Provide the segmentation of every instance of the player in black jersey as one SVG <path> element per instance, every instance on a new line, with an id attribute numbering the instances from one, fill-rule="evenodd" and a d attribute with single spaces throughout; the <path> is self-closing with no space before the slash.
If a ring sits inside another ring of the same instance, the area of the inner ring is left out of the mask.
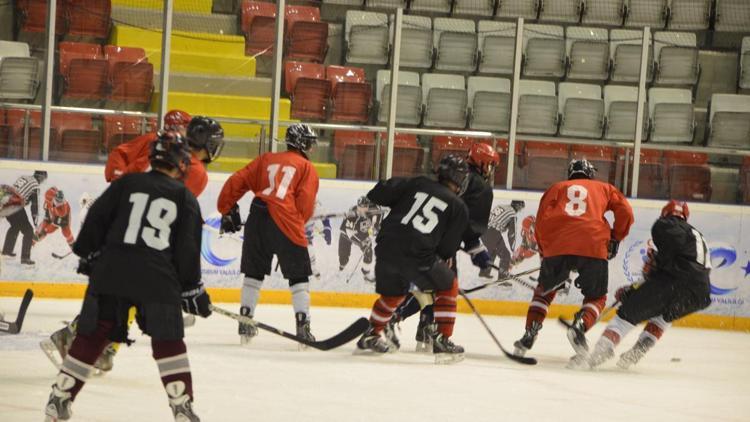
<path id="1" fill-rule="evenodd" d="M 461 197 L 468 209 L 469 217 L 469 223 L 462 236 L 465 250 L 472 255 L 472 262 L 484 271 L 490 271 L 491 257 L 482 242 L 481 237 L 487 229 L 493 198 L 492 186 L 489 181 L 499 160 L 499 154 L 488 144 L 477 142 L 471 147 L 466 161 L 469 169 L 467 188 Z M 433 307 L 429 305 L 422 309 L 415 339 L 417 343 L 417 351 L 431 351 L 431 340 L 435 337 L 436 331 L 433 315 Z M 400 346 L 394 326 L 420 310 L 420 304 L 414 296 L 410 295 L 395 312 L 393 319 L 386 325 L 385 334 L 389 341 L 396 347 Z M 452 269 L 456 272 L 456 260 L 452 259 Z"/>
<path id="2" fill-rule="evenodd" d="M 78 271 L 90 277 L 78 323 L 76 336 L 54 384 L 45 410 L 48 422 L 70 419 L 72 402 L 93 371 L 95 361 L 110 341 L 127 342 L 128 308 L 137 307 L 137 322 L 143 332 L 151 337 L 153 353 L 176 421 L 199 421 L 192 409 L 192 380 L 183 336 L 184 330 L 181 310 L 205 317 L 210 315 L 210 300 L 201 281 L 200 256 L 202 220 L 196 197 L 178 180 L 184 175 L 190 163 L 190 153 L 187 145 L 178 134 L 164 133 L 152 144 L 150 158 L 152 172 L 128 174 L 113 182 L 91 207 L 72 249 L 81 259 Z"/>
<path id="3" fill-rule="evenodd" d="M 460 359 L 464 350 L 450 341 L 455 321 L 456 299 L 458 292 L 457 278 L 449 262 L 458 249 L 464 232 L 468 225 L 468 211 L 459 196 L 465 190 L 468 183 L 468 166 L 462 158 L 450 155 L 442 159 L 437 172 L 438 182 L 422 176 L 409 179 L 395 178 L 380 182 L 366 195 L 373 203 L 391 208 L 390 213 L 383 221 L 375 249 L 377 258 L 375 266 L 376 292 L 381 295 L 374 303 L 370 319 L 371 326 L 357 343 L 358 349 L 383 353 L 394 350 L 394 346 L 380 335 L 391 318 L 394 311 L 404 299 L 413 283 L 420 292 L 434 293 L 435 315 L 438 331 L 433 343 L 433 352 L 439 361 L 446 355 L 455 360 Z"/>
<path id="4" fill-rule="evenodd" d="M 624 286 L 617 290 L 616 297 L 622 302 L 616 316 L 608 325 L 588 359 L 579 363 L 578 367 L 596 367 L 614 356 L 614 349 L 623 337 L 639 323 L 648 320 L 646 327 L 633 348 L 622 355 L 617 365 L 625 369 L 639 361 L 647 351 L 651 349 L 671 322 L 697 311 L 704 309 L 710 305 L 710 251 L 701 233 L 688 223 L 689 211 L 687 202 L 671 200 L 662 208 L 661 217 L 652 225 L 651 234 L 655 250 L 650 248 L 644 270 L 644 284 Z"/>
<path id="5" fill-rule="evenodd" d="M 358 199 L 356 206 L 351 208 L 349 216 L 344 219 L 340 227 L 340 233 L 338 249 L 339 259 L 339 270 L 342 271 L 349 261 L 352 244 L 357 245 L 363 254 L 361 269 L 363 275 L 366 281 L 374 282 L 374 277 L 371 272 L 373 260 L 373 239 L 377 234 L 380 229 L 382 214 L 379 213 L 380 207 L 370 201 L 365 195 Z"/>

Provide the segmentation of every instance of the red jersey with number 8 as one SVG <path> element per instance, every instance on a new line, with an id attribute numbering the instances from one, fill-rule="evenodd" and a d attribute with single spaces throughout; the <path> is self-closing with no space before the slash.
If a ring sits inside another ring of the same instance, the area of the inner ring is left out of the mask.
<path id="1" fill-rule="evenodd" d="M 537 212 L 536 233 L 537 242 L 544 257 L 564 255 L 572 255 L 606 259 L 608 242 L 611 236 L 616 240 L 620 241 L 627 235 L 634 220 L 632 209 L 624 195 L 612 185 L 598 180 L 582 179 L 575 179 L 556 183 L 544 193 Z M 607 211 L 614 212 L 614 226 L 612 229 L 604 216 Z"/>
<path id="2" fill-rule="evenodd" d="M 272 219 L 283 233 L 295 244 L 307 247 L 304 225 L 312 215 L 320 180 L 312 163 L 298 152 L 289 151 L 277 153 L 266 153 L 255 159 L 242 169 L 236 172 L 226 181 L 218 198 L 218 211 L 224 216 L 246 192 L 251 191 L 266 203 Z"/>

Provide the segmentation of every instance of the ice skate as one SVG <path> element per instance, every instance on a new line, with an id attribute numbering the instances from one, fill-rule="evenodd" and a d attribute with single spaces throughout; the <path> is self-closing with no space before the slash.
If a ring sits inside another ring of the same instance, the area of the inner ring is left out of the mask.
<path id="1" fill-rule="evenodd" d="M 583 355 L 587 354 L 589 350 L 585 335 L 585 329 L 582 317 L 582 312 L 577 312 L 567 331 L 567 337 L 571 345 L 577 354 Z"/>
<path id="2" fill-rule="evenodd" d="M 97 375 L 102 375 L 106 372 L 112 371 L 113 365 L 113 359 L 117 352 L 116 343 L 109 343 L 100 356 L 99 356 L 94 365 L 97 371 Z"/>
<path id="3" fill-rule="evenodd" d="M 566 365 L 567 369 L 577 370 L 590 369 L 588 362 L 588 354 L 574 354 Z"/>
<path id="4" fill-rule="evenodd" d="M 432 351 L 435 358 L 435 364 L 448 364 L 460 362 L 464 359 L 464 347 L 455 344 L 447 337 L 442 334 L 438 334 L 433 340 L 432 345 Z"/>
<path id="5" fill-rule="evenodd" d="M 650 338 L 644 338 L 638 340 L 634 346 L 629 350 L 623 353 L 617 363 L 618 368 L 625 370 L 638 363 L 641 358 L 655 345 L 655 341 Z"/>
<path id="6" fill-rule="evenodd" d="M 379 333 L 375 333 L 374 328 L 370 327 L 357 342 L 357 349 L 355 350 L 355 354 L 385 354 L 393 351 L 393 346 L 384 339 Z"/>
<path id="7" fill-rule="evenodd" d="M 42 350 L 54 366 L 58 369 L 60 369 L 63 359 L 65 358 L 75 336 L 75 329 L 76 321 L 74 320 L 71 324 L 65 323 L 66 326 L 52 333 L 49 339 L 41 340 L 40 345 Z"/>
<path id="8" fill-rule="evenodd" d="M 185 384 L 181 381 L 175 381 L 167 384 L 165 388 L 166 388 L 169 398 L 169 403 L 173 413 L 176 422 L 200 422 L 199 418 L 193 411 L 191 398 L 185 393 Z"/>
<path id="9" fill-rule="evenodd" d="M 437 325 L 433 322 L 420 320 L 415 337 L 416 343 L 415 351 L 421 353 L 428 353 L 432 351 L 433 347 L 433 340 L 437 334 Z"/>
<path id="10" fill-rule="evenodd" d="M 240 345 L 249 345 L 254 337 L 258 335 L 258 329 L 255 325 L 249 324 L 239 323 L 238 328 L 238 333 L 240 336 Z M 249 312 L 249 308 L 245 307 L 241 307 L 240 311 L 241 315 L 251 318 L 253 317 Z"/>
<path id="11" fill-rule="evenodd" d="M 532 321 L 531 327 L 528 328 L 524 334 L 521 339 L 517 340 L 514 344 L 515 349 L 514 354 L 518 356 L 525 356 L 526 352 L 531 349 L 536 339 L 538 334 L 542 327 L 541 323 L 537 321 Z"/>
<path id="12" fill-rule="evenodd" d="M 73 387 L 75 380 L 70 376 L 64 373 L 58 374 L 56 383 L 52 385 L 52 391 L 49 397 L 48 402 L 45 408 L 45 422 L 53 422 L 69 420 L 72 414 L 71 408 L 72 404 L 72 397 L 68 390 Z"/>
<path id="13" fill-rule="evenodd" d="M 196 318 L 195 315 L 188 314 L 184 314 L 183 317 L 183 324 L 185 328 L 188 328 L 194 326 L 196 322 Z"/>
<path id="14" fill-rule="evenodd" d="M 298 312 L 295 314 L 296 328 L 296 332 L 297 336 L 301 337 L 309 341 L 314 342 L 316 338 L 311 334 L 310 327 L 310 321 L 306 314 L 302 312 Z M 299 343 L 299 350 L 304 350 L 308 347 L 306 345 Z"/>
<path id="15" fill-rule="evenodd" d="M 602 337 L 596 344 L 592 353 L 588 357 L 587 361 L 589 368 L 593 369 L 599 366 L 606 361 L 614 357 L 614 343 L 610 339 L 606 337 Z"/>
<path id="16" fill-rule="evenodd" d="M 484 278 L 491 279 L 492 277 L 491 272 L 491 268 L 487 268 L 485 269 L 481 269 L 479 272 L 479 277 Z"/>
<path id="17" fill-rule="evenodd" d="M 385 338 L 387 342 L 391 344 L 395 350 L 400 349 L 400 341 L 398 337 L 397 330 L 400 334 L 400 325 L 399 325 L 401 321 L 399 317 L 394 314 L 385 327 L 383 333 Z"/>

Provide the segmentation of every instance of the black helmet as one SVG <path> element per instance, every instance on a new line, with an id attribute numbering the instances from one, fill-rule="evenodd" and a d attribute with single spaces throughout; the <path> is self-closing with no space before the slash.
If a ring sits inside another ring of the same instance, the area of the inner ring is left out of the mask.
<path id="1" fill-rule="evenodd" d="M 522 200 L 512 200 L 510 204 L 511 207 L 517 212 L 524 208 L 525 208 L 525 202 Z"/>
<path id="2" fill-rule="evenodd" d="M 187 141 L 190 147 L 195 150 L 205 150 L 207 153 L 207 157 L 204 162 L 209 163 L 214 160 L 220 155 L 224 145 L 224 132 L 222 127 L 218 122 L 211 118 L 203 116 L 196 116 L 191 119 L 186 132 Z"/>
<path id="3" fill-rule="evenodd" d="M 179 134 L 178 132 L 159 132 L 157 139 L 151 143 L 149 157 L 152 167 L 155 167 L 155 164 L 165 165 L 169 167 L 178 169 L 184 175 L 191 161 L 190 150 L 187 144 Z"/>
<path id="4" fill-rule="evenodd" d="M 465 159 L 456 155 L 450 154 L 445 156 L 440 160 L 438 168 L 436 172 L 438 177 L 439 182 L 444 184 L 444 182 L 449 181 L 459 187 L 458 196 L 462 195 L 466 190 L 469 181 L 468 174 L 468 165 Z"/>
<path id="5" fill-rule="evenodd" d="M 371 202 L 367 196 L 362 196 L 358 198 L 357 202 L 357 206 L 360 207 L 364 207 L 362 208 L 369 207 L 371 204 Z"/>
<path id="6" fill-rule="evenodd" d="M 597 170 L 594 165 L 584 158 L 585 159 L 575 159 L 571 161 L 568 167 L 568 179 L 581 178 L 593 179 L 595 176 Z"/>
<path id="7" fill-rule="evenodd" d="M 307 153 L 313 145 L 317 143 L 317 135 L 312 128 L 305 124 L 298 123 L 290 126 L 287 129 L 285 141 L 288 148 L 294 149 L 302 153 L 307 157 Z"/>
<path id="8" fill-rule="evenodd" d="M 47 179 L 48 175 L 47 171 L 41 170 L 37 170 L 33 173 L 33 177 L 37 180 L 38 183 L 42 183 Z"/>

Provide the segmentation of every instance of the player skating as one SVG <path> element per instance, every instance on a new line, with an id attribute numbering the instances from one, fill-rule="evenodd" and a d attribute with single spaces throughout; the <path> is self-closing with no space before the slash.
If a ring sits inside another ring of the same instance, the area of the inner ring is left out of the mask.
<path id="1" fill-rule="evenodd" d="M 515 250 L 516 245 L 517 215 L 525 206 L 525 202 L 520 200 L 514 200 L 508 205 L 499 205 L 492 210 L 489 220 L 488 227 L 482 238 L 490 254 L 491 263 L 495 263 L 495 259 L 499 258 L 498 266 L 500 270 L 498 273 L 498 280 L 503 280 L 508 276 L 512 263 L 512 256 L 511 252 Z M 491 278 L 490 269 L 488 268 L 480 271 L 480 277 Z M 502 286 L 510 286 L 510 282 L 506 281 L 498 284 Z M 507 237 L 507 245 L 503 235 L 504 232 Z"/>
<path id="2" fill-rule="evenodd" d="M 617 314 L 608 325 L 588 359 L 581 359 L 578 366 L 595 368 L 614 356 L 614 349 L 631 330 L 642 321 L 649 321 L 633 348 L 622 354 L 617 365 L 624 370 L 637 363 L 654 345 L 673 321 L 710 306 L 710 251 L 701 233 L 688 223 L 689 211 L 687 202 L 671 200 L 662 209 L 660 218 L 652 225 L 651 234 L 656 250 L 650 249 L 643 274 L 644 280 L 643 284 L 625 286 L 619 289 L 616 296 L 621 302 Z"/>
<path id="3" fill-rule="evenodd" d="M 325 218 L 321 219 L 309 219 L 305 226 L 305 232 L 308 243 L 308 252 L 310 259 L 312 273 L 316 278 L 320 278 L 321 274 L 317 266 L 317 260 L 313 245 L 314 241 L 314 237 L 316 233 L 320 233 L 323 237 L 327 245 L 330 246 L 332 242 L 332 228 L 329 218 Z M 321 214 L 326 214 L 322 209 L 320 201 L 316 201 L 314 213 Z"/>
<path id="4" fill-rule="evenodd" d="M 349 215 L 341 222 L 338 248 L 339 264 L 339 271 L 343 271 L 350 259 L 352 244 L 356 245 L 360 250 L 362 254 L 361 265 L 361 271 L 365 280 L 371 282 L 376 281 L 372 273 L 373 263 L 373 241 L 379 232 L 382 218 L 381 208 L 376 204 L 372 203 L 366 196 L 362 196 L 357 200 L 357 204 L 349 210 Z"/>
<path id="5" fill-rule="evenodd" d="M 568 180 L 556 183 L 545 192 L 540 202 L 536 219 L 536 236 L 542 260 L 539 281 L 528 309 L 526 321 L 526 331 L 522 338 L 515 342 L 516 354 L 523 355 L 533 346 L 550 306 L 556 295 L 556 289 L 562 287 L 573 269 L 579 273 L 574 283 L 584 295 L 582 308 L 576 313 L 571 327 L 568 331 L 568 338 L 579 355 L 588 350 L 584 333 L 594 324 L 605 304 L 608 284 L 608 260 L 616 255 L 619 242 L 627 235 L 633 222 L 633 212 L 628 202 L 619 190 L 606 182 L 594 180 L 596 169 L 589 161 L 583 159 L 571 161 L 568 170 Z M 608 211 L 614 212 L 614 228 L 610 227 L 603 214 Z"/>
<path id="6" fill-rule="evenodd" d="M 521 225 L 521 243 L 514 251 L 511 260 L 511 266 L 516 266 L 525 260 L 530 258 L 537 254 L 538 254 L 538 246 L 535 234 L 536 224 L 536 216 L 530 215 L 524 218 Z"/>
<path id="7" fill-rule="evenodd" d="M 469 217 L 469 223 L 462 237 L 465 250 L 471 254 L 473 263 L 482 269 L 489 271 L 490 255 L 481 241 L 481 237 L 487 228 L 493 197 L 492 187 L 489 182 L 499 161 L 499 155 L 490 145 L 477 142 L 472 145 L 466 161 L 469 169 L 467 186 L 461 197 L 468 209 Z M 385 335 L 396 347 L 400 346 L 396 332 L 396 325 L 405 319 L 419 311 L 420 319 L 415 337 L 417 351 L 432 351 L 431 341 L 437 334 L 432 305 L 425 306 L 420 310 L 421 306 L 413 295 L 408 296 L 395 312 L 394 316 L 385 329 Z M 455 256 L 452 262 L 452 268 L 457 274 L 457 266 Z"/>
<path id="8" fill-rule="evenodd" d="M 434 312 L 438 332 L 433 341 L 433 352 L 436 356 L 436 361 L 462 359 L 464 349 L 450 340 L 455 322 L 458 281 L 449 261 L 454 257 L 469 221 L 467 208 L 459 196 L 466 188 L 468 181 L 468 166 L 462 158 L 449 154 L 441 160 L 437 170 L 438 182 L 426 177 L 417 177 L 409 179 L 395 178 L 380 182 L 367 194 L 368 198 L 376 204 L 391 208 L 388 216 L 384 219 L 377 238 L 375 271 L 376 281 L 376 291 L 380 296 L 374 303 L 370 318 L 371 326 L 358 342 L 356 347 L 361 351 L 371 351 L 375 353 L 384 353 L 395 350 L 396 346 L 381 335 L 384 328 L 409 291 L 412 284 L 420 291 L 430 296 L 434 293 Z"/>
<path id="9" fill-rule="evenodd" d="M 250 317 L 254 315 L 264 277 L 271 273 L 273 256 L 276 255 L 283 275 L 289 281 L 296 324 L 297 335 L 315 340 L 310 331 L 310 310 L 309 278 L 312 273 L 305 232 L 305 224 L 313 214 L 319 183 L 318 175 L 307 154 L 317 141 L 317 135 L 308 125 L 294 124 L 287 129 L 286 138 L 287 152 L 262 154 L 227 179 L 218 198 L 218 210 L 222 214 L 221 231 L 230 233 L 238 231 L 242 225 L 237 201 L 249 191 L 255 195 L 244 230 L 241 264 L 241 271 L 245 276 L 241 292 L 241 314 Z M 238 331 L 242 344 L 247 344 L 258 333 L 255 326 L 240 323 Z"/>
<path id="10" fill-rule="evenodd" d="M 11 188 L 23 199 L 23 206 L 6 216 L 10 226 L 6 232 L 2 253 L 3 257 L 16 257 L 14 250 L 17 238 L 20 232 L 23 236 L 21 251 L 21 264 L 28 265 L 34 265 L 35 263 L 31 258 L 31 249 L 35 235 L 34 230 L 38 223 L 40 186 L 47 178 L 47 172 L 42 170 L 37 170 L 30 176 L 22 176 L 17 179 Z M 30 203 L 30 208 L 33 225 L 29 220 L 24 207 Z"/>
<path id="11" fill-rule="evenodd" d="M 71 208 L 62 191 L 55 187 L 51 187 L 45 193 L 45 201 L 43 206 L 44 212 L 44 217 L 36 232 L 36 243 L 40 242 L 49 234 L 54 232 L 59 228 L 67 243 L 71 248 L 75 239 L 72 233 L 70 224 L 71 222 Z"/>
<path id="12" fill-rule="evenodd" d="M 81 259 L 78 271 L 90 277 L 78 324 L 78 331 L 54 384 L 45 411 L 48 421 L 68 420 L 71 416 L 71 404 L 94 370 L 93 364 L 110 341 L 126 341 L 128 332 L 128 310 L 132 305 L 138 309 L 138 323 L 143 332 L 151 337 L 152 350 L 176 421 L 200 421 L 192 410 L 193 394 L 191 374 L 183 334 L 184 329 L 181 311 L 208 317 L 210 300 L 201 282 L 200 257 L 202 221 L 199 206 L 193 194 L 178 180 L 186 172 L 190 162 L 189 146 L 177 135 L 163 133 L 152 145 L 151 172 L 127 175 L 112 183 L 91 208 L 74 246 L 74 251 Z"/>

